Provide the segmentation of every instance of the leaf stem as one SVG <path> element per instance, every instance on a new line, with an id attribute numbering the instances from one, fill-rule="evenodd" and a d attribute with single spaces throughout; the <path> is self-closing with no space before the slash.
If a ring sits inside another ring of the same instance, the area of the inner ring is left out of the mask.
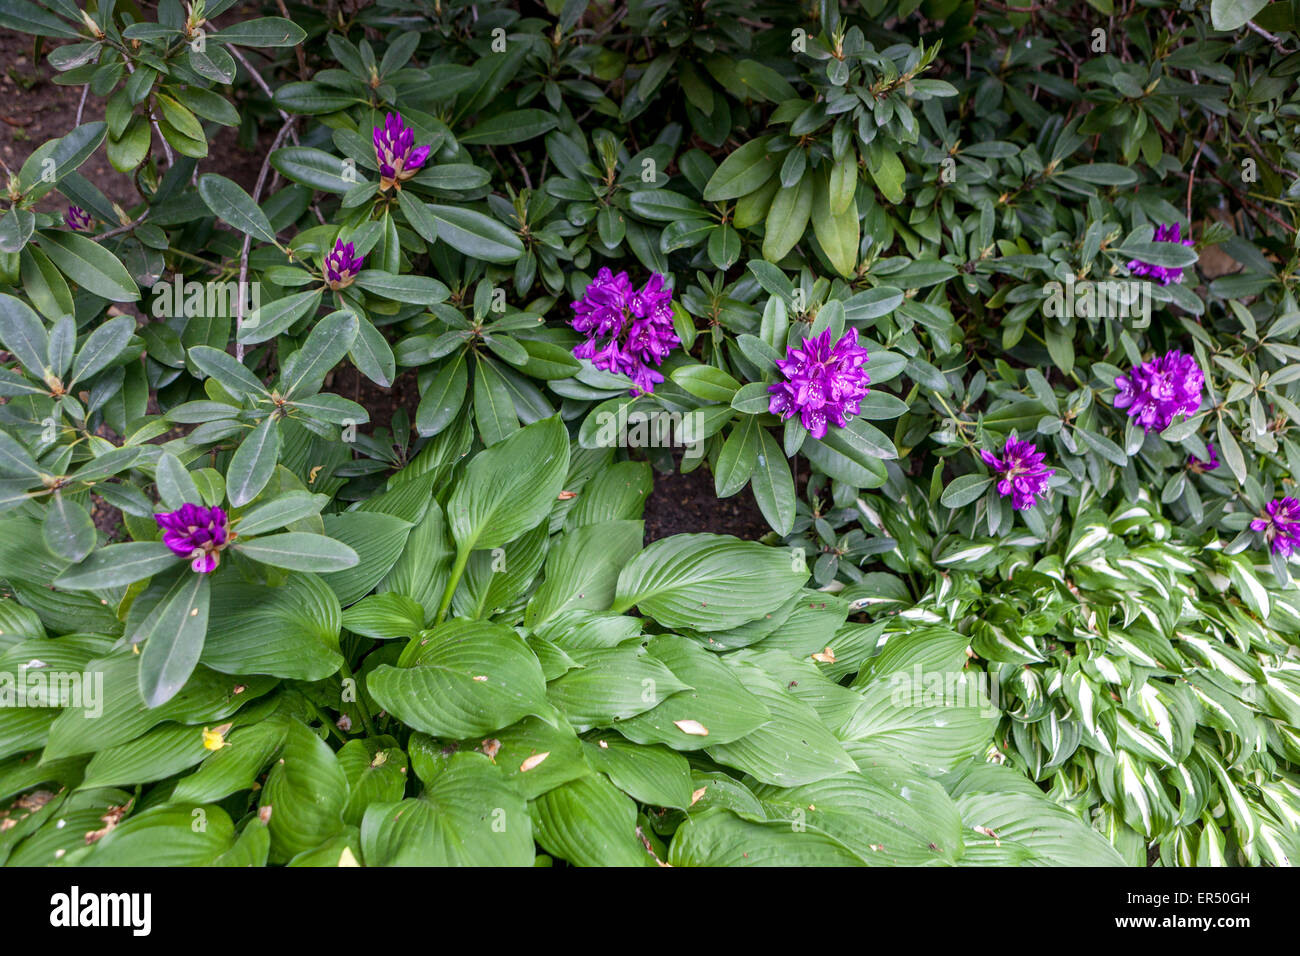
<path id="1" fill-rule="evenodd" d="M 456 558 L 452 568 L 448 582 L 443 594 L 435 620 L 435 626 L 442 623 L 453 596 L 455 590 L 462 576 L 469 557 L 470 551 L 462 548 L 458 550 Z"/>

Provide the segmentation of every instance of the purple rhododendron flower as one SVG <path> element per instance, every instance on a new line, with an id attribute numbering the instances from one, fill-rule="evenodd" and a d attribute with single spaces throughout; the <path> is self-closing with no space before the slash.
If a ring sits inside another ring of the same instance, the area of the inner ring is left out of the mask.
<path id="1" fill-rule="evenodd" d="M 1300 501 L 1288 496 L 1269 502 L 1266 508 L 1267 516 L 1261 516 L 1252 520 L 1250 524 L 1251 531 L 1263 532 L 1265 542 L 1269 544 L 1275 554 L 1287 557 L 1300 548 Z"/>
<path id="2" fill-rule="evenodd" d="M 427 159 L 431 150 L 429 145 L 414 146 L 414 130 L 404 125 L 400 114 L 387 113 L 383 126 L 373 128 L 373 142 L 381 176 L 381 189 L 386 190 L 392 186 L 400 187 L 400 183 L 416 175 Z"/>
<path id="3" fill-rule="evenodd" d="M 868 360 L 867 349 L 857 344 L 857 328 L 851 328 L 833 343 L 828 327 L 820 335 L 804 339 L 801 348 L 790 347 L 786 358 L 776 362 L 786 380 L 769 385 L 770 398 L 769 411 L 786 420 L 798 412 L 804 426 L 814 438 L 821 439 L 826 433 L 829 420 L 842 429 L 847 423 L 846 416 L 859 414 L 861 400 L 867 393 L 870 379 L 863 366 Z"/>
<path id="4" fill-rule="evenodd" d="M 661 274 L 653 273 L 640 290 L 634 290 L 626 271 L 615 275 L 604 266 L 588 285 L 581 299 L 571 304 L 575 315 L 570 324 L 588 339 L 573 350 L 576 357 L 589 359 L 599 369 L 626 375 L 634 382 L 633 394 L 652 394 L 655 384 L 665 380 L 652 366 L 659 366 L 679 342 L 673 327 L 672 293 Z"/>
<path id="5" fill-rule="evenodd" d="M 155 519 L 158 525 L 164 529 L 163 542 L 177 555 L 192 558 L 191 566 L 194 571 L 200 573 L 209 573 L 218 566 L 220 551 L 228 544 L 229 535 L 226 512 L 219 507 L 207 507 L 188 503 L 173 512 L 156 514 Z"/>
<path id="6" fill-rule="evenodd" d="M 363 267 L 364 257 L 355 255 L 353 243 L 344 243 L 340 240 L 336 240 L 333 250 L 325 258 L 325 279 L 330 289 L 337 290 L 350 286 Z"/>
<path id="7" fill-rule="evenodd" d="M 1182 282 L 1183 269 L 1164 267 L 1134 259 L 1128 262 L 1128 268 L 1133 275 L 1151 278 L 1163 285 Z M 1180 225 L 1176 222 L 1171 225 L 1162 224 L 1155 230 L 1154 241 L 1178 243 L 1189 247 L 1194 245 L 1192 238 L 1180 239 Z"/>
<path id="8" fill-rule="evenodd" d="M 82 208 L 72 204 L 66 210 L 63 217 L 66 226 L 75 231 L 90 231 L 93 225 L 92 217 Z"/>
<path id="9" fill-rule="evenodd" d="M 1114 382 L 1119 390 L 1113 404 L 1118 409 L 1129 408 L 1128 414 L 1144 427 L 1146 432 L 1165 430 L 1177 414 L 1192 415 L 1200 408 L 1205 376 L 1192 357 L 1178 350 L 1172 350 L 1163 356 L 1149 360 L 1134 368 L 1126 375 L 1119 375 Z"/>
<path id="10" fill-rule="evenodd" d="M 1018 440 L 1013 436 L 1008 436 L 1001 458 L 988 451 L 981 450 L 980 454 L 986 464 L 1000 476 L 997 488 L 1002 497 L 1011 496 L 1014 510 L 1027 510 L 1035 505 L 1037 495 L 1046 498 L 1049 479 L 1055 474 L 1055 469 L 1044 468 L 1045 453 L 1039 451 L 1032 442 Z"/>
<path id="11" fill-rule="evenodd" d="M 1188 464 L 1194 471 L 1201 472 L 1206 472 L 1216 470 L 1220 465 L 1214 445 L 1207 441 L 1206 446 L 1209 457 L 1208 461 L 1200 459 L 1193 455 L 1188 455 Z"/>

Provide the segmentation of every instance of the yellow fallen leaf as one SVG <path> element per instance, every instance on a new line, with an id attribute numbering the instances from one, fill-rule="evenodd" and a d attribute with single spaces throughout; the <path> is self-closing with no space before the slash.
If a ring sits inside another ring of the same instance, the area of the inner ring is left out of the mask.
<path id="1" fill-rule="evenodd" d="M 360 865 L 349 847 L 345 846 L 342 852 L 337 865 L 340 867 L 359 867 Z"/>
<path id="2" fill-rule="evenodd" d="M 812 659 L 821 663 L 835 663 L 837 659 L 831 647 L 827 646 L 823 652 L 815 653 L 811 655 Z"/>
<path id="3" fill-rule="evenodd" d="M 707 736 L 709 732 L 707 728 L 698 721 L 689 719 L 674 721 L 674 723 L 683 733 L 696 736 Z"/>
<path id="4" fill-rule="evenodd" d="M 707 791 L 707 787 L 701 787 L 692 793 L 691 805 L 693 806 Z"/>
<path id="5" fill-rule="evenodd" d="M 525 759 L 520 766 L 520 771 L 525 772 L 529 771 L 540 764 L 549 757 L 549 752 L 541 752 L 543 753 L 533 755 Z"/>

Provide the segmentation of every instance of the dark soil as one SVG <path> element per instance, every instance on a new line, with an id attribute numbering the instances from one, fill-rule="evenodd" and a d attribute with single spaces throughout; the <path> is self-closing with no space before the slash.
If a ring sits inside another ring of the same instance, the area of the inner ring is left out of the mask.
<path id="1" fill-rule="evenodd" d="M 738 494 L 725 499 L 715 498 L 713 475 L 702 466 L 689 473 L 655 471 L 654 487 L 644 506 L 645 535 L 648 542 L 679 533 L 709 533 L 730 534 L 745 539 L 758 539 L 770 531 L 748 487 Z"/>

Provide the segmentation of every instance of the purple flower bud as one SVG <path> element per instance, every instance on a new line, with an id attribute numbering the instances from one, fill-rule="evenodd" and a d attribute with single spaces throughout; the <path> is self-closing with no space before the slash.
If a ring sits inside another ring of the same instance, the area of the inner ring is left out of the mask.
<path id="1" fill-rule="evenodd" d="M 383 125 L 373 129 L 373 142 L 381 177 L 381 191 L 395 186 L 400 190 L 400 184 L 417 174 L 430 154 L 431 147 L 427 145 L 416 147 L 414 143 L 414 130 L 404 125 L 400 114 L 388 113 Z"/>
<path id="2" fill-rule="evenodd" d="M 1012 497 L 1013 507 L 1017 510 L 1024 510 L 1034 507 L 1037 495 L 1046 498 L 1049 480 L 1056 470 L 1044 467 L 1045 453 L 1039 451 L 1033 443 L 1018 440 L 1012 435 L 1006 441 L 1001 458 L 987 451 L 981 450 L 980 454 L 985 463 L 1000 476 L 997 486 L 1000 495 Z"/>
<path id="3" fill-rule="evenodd" d="M 850 328 L 834 344 L 829 327 L 817 336 L 804 339 L 801 348 L 790 347 L 786 358 L 775 362 L 786 379 L 769 385 L 769 411 L 785 420 L 798 413 L 804 426 L 814 438 L 821 439 L 826 433 L 829 420 L 842 429 L 847 423 L 847 416 L 859 414 L 861 399 L 867 394 L 870 380 L 863 366 L 868 360 L 867 350 L 857 344 L 857 328 Z"/>
<path id="4" fill-rule="evenodd" d="M 1204 374 L 1192 357 L 1177 350 L 1173 350 L 1160 357 L 1147 361 L 1114 380 L 1119 392 L 1113 403 L 1118 409 L 1129 408 L 1128 414 L 1144 427 L 1145 431 L 1161 431 L 1168 427 L 1177 414 L 1192 415 L 1199 409 L 1204 385 Z"/>
<path id="5" fill-rule="evenodd" d="M 640 290 L 634 290 L 626 271 L 615 275 L 607 268 L 601 268 L 585 290 L 582 299 L 571 303 L 575 315 L 570 324 L 588 338 L 573 350 L 576 357 L 589 359 L 596 368 L 631 377 L 633 384 L 632 394 L 652 394 L 655 385 L 664 381 L 664 377 L 651 366 L 660 366 L 679 341 L 673 328 L 672 293 L 661 274 L 653 273 Z"/>
<path id="6" fill-rule="evenodd" d="M 337 290 L 350 286 L 363 267 L 364 257 L 355 255 L 354 245 L 350 242 L 345 244 L 340 240 L 336 240 L 333 250 L 325 258 L 325 279 L 330 289 Z"/>
<path id="7" fill-rule="evenodd" d="M 228 544 L 229 536 L 227 516 L 224 510 L 218 507 L 207 507 L 188 503 L 173 512 L 155 514 L 155 520 L 164 530 L 163 540 L 167 547 L 177 555 L 191 558 L 191 568 L 199 573 L 209 573 L 218 566 L 220 551 Z"/>
<path id="8" fill-rule="evenodd" d="M 1202 460 L 1193 455 L 1188 455 L 1188 464 L 1194 471 L 1201 472 L 1206 472 L 1215 470 L 1220 467 L 1220 462 L 1218 458 L 1213 443 L 1206 442 L 1206 446 L 1209 457 L 1208 461 Z"/>
<path id="9" fill-rule="evenodd" d="M 1252 520 L 1250 524 L 1251 530 L 1263 533 L 1265 543 L 1271 546 L 1273 553 L 1287 557 L 1300 548 L 1300 501 L 1288 496 L 1269 502 L 1266 508 L 1266 514 Z"/>
<path id="10" fill-rule="evenodd" d="M 72 205 L 66 209 L 63 217 L 66 226 L 70 229 L 76 231 L 90 231 L 93 226 L 93 219 L 85 210 L 78 206 Z"/>
<path id="11" fill-rule="evenodd" d="M 1180 268 L 1169 268 L 1134 259 L 1128 262 L 1128 268 L 1133 275 L 1154 279 L 1162 285 L 1168 285 L 1172 283 L 1181 283 L 1184 271 Z M 1171 242 L 1190 247 L 1194 245 L 1192 238 L 1180 239 L 1180 225 L 1176 222 L 1171 225 L 1165 224 L 1159 225 L 1154 234 L 1154 242 Z"/>

